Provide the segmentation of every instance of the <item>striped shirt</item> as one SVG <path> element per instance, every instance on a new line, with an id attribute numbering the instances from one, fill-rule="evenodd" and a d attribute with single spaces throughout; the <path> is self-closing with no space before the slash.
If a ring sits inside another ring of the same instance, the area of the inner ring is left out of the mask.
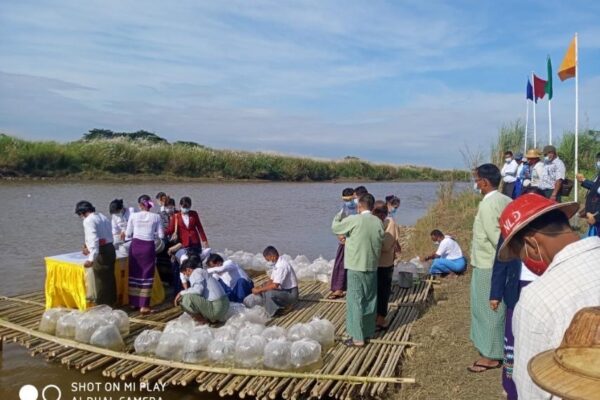
<path id="1" fill-rule="evenodd" d="M 513 315 L 513 331 L 515 339 L 513 376 L 520 399 L 550 399 L 551 395 L 540 388 L 531 380 L 527 370 L 528 363 L 533 356 L 559 346 L 564 334 L 576 312 L 581 308 L 600 305 L 600 237 L 590 237 L 568 245 L 557 254 L 543 275 L 523 289 Z"/>

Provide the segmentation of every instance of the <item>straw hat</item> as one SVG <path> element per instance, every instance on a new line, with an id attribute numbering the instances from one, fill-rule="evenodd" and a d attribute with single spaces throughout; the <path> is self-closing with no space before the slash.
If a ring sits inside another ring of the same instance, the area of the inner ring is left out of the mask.
<path id="1" fill-rule="evenodd" d="M 560 210 L 570 219 L 578 210 L 579 206 L 577 202 L 559 203 L 536 194 L 532 193 L 528 193 L 521 196 L 507 205 L 499 219 L 500 226 L 502 237 L 505 239 L 498 252 L 498 259 L 501 261 L 508 261 L 515 258 L 511 253 L 509 245 L 516 234 L 537 218 L 553 210 Z"/>
<path id="2" fill-rule="evenodd" d="M 529 150 L 528 150 L 525 156 L 527 158 L 541 158 L 541 153 L 536 149 L 531 149 Z"/>
<path id="3" fill-rule="evenodd" d="M 566 331 L 561 344 L 557 349 L 551 350 L 538 354 L 529 361 L 528 371 L 533 381 L 544 390 L 562 398 L 576 400 L 598 399 L 600 394 L 600 307 L 588 307 L 580 310 L 576 313 L 570 325 Z"/>

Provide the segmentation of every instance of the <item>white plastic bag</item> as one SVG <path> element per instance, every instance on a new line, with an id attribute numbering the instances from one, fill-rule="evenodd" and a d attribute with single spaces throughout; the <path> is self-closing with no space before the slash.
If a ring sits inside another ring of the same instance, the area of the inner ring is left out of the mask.
<path id="1" fill-rule="evenodd" d="M 293 325 L 288 329 L 288 334 L 287 336 L 290 341 L 295 341 L 300 340 L 306 338 L 310 339 L 317 340 L 317 335 L 312 326 L 306 323 L 297 323 Z"/>
<path id="2" fill-rule="evenodd" d="M 265 328 L 265 329 L 262 333 L 263 338 L 268 342 L 279 339 L 286 339 L 287 335 L 285 328 L 278 326 L 272 326 Z"/>
<path id="3" fill-rule="evenodd" d="M 255 336 L 254 335 L 260 336 L 265 329 L 265 326 L 260 324 L 250 323 L 252 322 L 246 322 L 244 326 L 237 332 L 236 339 L 243 337 Z"/>
<path id="4" fill-rule="evenodd" d="M 155 352 L 157 357 L 174 361 L 182 361 L 183 353 L 183 348 L 189 332 L 183 332 L 176 330 L 178 331 L 164 332 L 161 336 Z"/>
<path id="5" fill-rule="evenodd" d="M 325 319 L 314 318 L 309 324 L 313 330 L 314 334 L 314 338 L 324 347 L 330 347 L 334 345 L 335 337 L 335 327 L 329 320 Z"/>
<path id="6" fill-rule="evenodd" d="M 137 336 L 134 342 L 134 348 L 136 353 L 139 354 L 153 355 L 155 352 L 161 337 L 162 332 L 155 330 L 144 330 Z"/>
<path id="7" fill-rule="evenodd" d="M 90 344 L 96 346 L 117 351 L 119 351 L 123 349 L 125 345 L 118 329 L 115 325 L 109 324 L 100 327 L 93 333 L 90 340 Z"/>
<path id="8" fill-rule="evenodd" d="M 214 339 L 219 340 L 228 340 L 235 341 L 235 340 L 237 336 L 238 329 L 230 325 L 225 325 L 221 327 L 214 329 L 213 332 Z"/>
<path id="9" fill-rule="evenodd" d="M 198 363 L 208 359 L 208 346 L 213 339 L 213 335 L 211 329 L 206 326 L 201 326 L 193 329 L 186 341 L 183 348 L 183 361 L 189 363 Z"/>
<path id="10" fill-rule="evenodd" d="M 291 367 L 291 345 L 293 344 L 284 338 L 278 338 L 267 343 L 264 348 L 263 359 L 264 365 L 268 368 L 279 370 L 289 370 Z"/>
<path id="11" fill-rule="evenodd" d="M 267 323 L 270 319 L 270 318 L 264 306 L 259 305 L 255 305 L 254 307 L 245 310 L 244 313 L 245 319 L 250 322 L 263 325 Z"/>
<path id="12" fill-rule="evenodd" d="M 290 360 L 292 365 L 297 368 L 301 368 L 309 366 L 318 362 L 321 357 L 321 345 L 317 341 L 310 339 L 302 339 L 292 343 Z"/>
<path id="13" fill-rule="evenodd" d="M 234 358 L 237 365 L 248 368 L 257 367 L 261 365 L 266 340 L 260 336 L 256 335 L 252 335 L 248 336 L 239 336 L 235 346 L 235 354 Z"/>
<path id="14" fill-rule="evenodd" d="M 209 343 L 208 350 L 208 358 L 212 361 L 221 364 L 228 364 L 233 362 L 235 350 L 236 342 L 233 340 L 223 340 L 215 339 Z"/>
<path id="15" fill-rule="evenodd" d="M 39 331 L 50 334 L 54 335 L 56 331 L 56 327 L 58 319 L 69 312 L 68 310 L 61 308 L 51 308 L 44 312 L 40 321 L 39 327 Z"/>
<path id="16" fill-rule="evenodd" d="M 90 313 L 86 312 L 78 318 L 76 325 L 75 336 L 75 340 L 79 342 L 86 343 L 90 343 L 91 337 L 98 328 L 105 325 L 111 325 L 106 318 L 107 314 L 101 313 Z"/>
<path id="17" fill-rule="evenodd" d="M 194 328 L 195 324 L 194 319 L 185 312 L 176 319 L 169 321 L 166 325 L 163 331 L 164 333 L 179 332 L 188 333 Z"/>
<path id="18" fill-rule="evenodd" d="M 122 336 L 128 335 L 130 330 L 130 325 L 129 318 L 126 312 L 119 310 L 113 310 L 107 317 L 108 321 L 113 324 L 117 327 Z"/>
<path id="19" fill-rule="evenodd" d="M 72 311 L 59 317 L 56 324 L 56 336 L 66 338 L 72 339 L 75 337 L 76 329 L 77 322 L 82 314 L 80 311 Z"/>
<path id="20" fill-rule="evenodd" d="M 230 302 L 230 305 L 226 314 L 224 318 L 227 321 L 233 317 L 246 311 L 246 307 L 241 303 Z"/>
<path id="21" fill-rule="evenodd" d="M 89 308 L 85 312 L 85 314 L 96 314 L 107 315 L 111 313 L 112 312 L 112 308 L 110 306 L 106 305 L 100 305 Z"/>

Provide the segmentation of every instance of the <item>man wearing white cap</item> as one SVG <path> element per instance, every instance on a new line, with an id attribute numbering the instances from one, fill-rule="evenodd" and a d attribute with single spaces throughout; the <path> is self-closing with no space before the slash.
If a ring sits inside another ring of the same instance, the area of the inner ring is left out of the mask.
<path id="1" fill-rule="evenodd" d="M 513 315 L 513 330 L 515 338 L 513 379 L 516 385 L 519 399 L 550 399 L 551 395 L 540 388 L 532 381 L 528 373 L 528 363 L 533 356 L 541 352 L 558 346 L 566 329 L 579 308 L 600 305 L 600 237 L 592 237 L 581 240 L 569 225 L 569 219 L 577 212 L 578 204 L 574 202 L 561 204 L 536 194 L 525 194 L 510 204 L 502 213 L 500 219 L 500 227 L 505 241 L 499 250 L 498 258 L 503 261 L 518 256 L 529 269 L 541 277 L 523 289 Z"/>

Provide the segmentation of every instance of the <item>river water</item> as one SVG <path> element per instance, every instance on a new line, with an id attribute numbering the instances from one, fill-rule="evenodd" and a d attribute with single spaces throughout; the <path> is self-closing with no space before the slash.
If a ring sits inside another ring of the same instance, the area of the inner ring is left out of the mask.
<path id="1" fill-rule="evenodd" d="M 73 213 L 77 200 L 90 200 L 98 210 L 108 216 L 108 205 L 114 198 L 123 198 L 127 206 L 135 206 L 138 195 L 147 194 L 154 198 L 158 191 L 163 191 L 178 200 L 181 196 L 190 196 L 193 201 L 192 209 L 199 211 L 211 247 L 218 250 L 229 249 L 259 252 L 267 245 L 273 245 L 282 252 L 295 256 L 302 253 L 312 259 L 321 255 L 327 259 L 334 258 L 337 242 L 330 230 L 331 219 L 341 205 L 340 198 L 343 188 L 359 184 L 334 183 L 139 183 L 126 181 L 105 183 L 0 183 L 0 295 L 9 296 L 43 289 L 45 276 L 44 257 L 79 250 L 83 243 L 82 221 Z M 99 375 L 85 375 L 29 357 L 26 352 L 14 345 L 5 345 L 0 362 L 0 399 L 19 399 L 18 392 L 23 384 L 33 384 L 40 389 L 49 384 L 55 384 L 63 389 L 63 398 L 82 400 L 99 400 L 98 396 L 111 396 L 118 400 L 117 392 L 76 392 L 71 390 L 71 382 L 107 382 Z M 402 202 L 396 220 L 403 225 L 413 225 L 436 198 L 439 183 L 366 183 L 367 188 L 379 199 L 391 194 L 399 196 Z M 173 399 L 199 398 L 191 388 L 185 391 L 170 389 L 145 395 Z M 53 392 L 49 388 L 47 397 Z"/>

